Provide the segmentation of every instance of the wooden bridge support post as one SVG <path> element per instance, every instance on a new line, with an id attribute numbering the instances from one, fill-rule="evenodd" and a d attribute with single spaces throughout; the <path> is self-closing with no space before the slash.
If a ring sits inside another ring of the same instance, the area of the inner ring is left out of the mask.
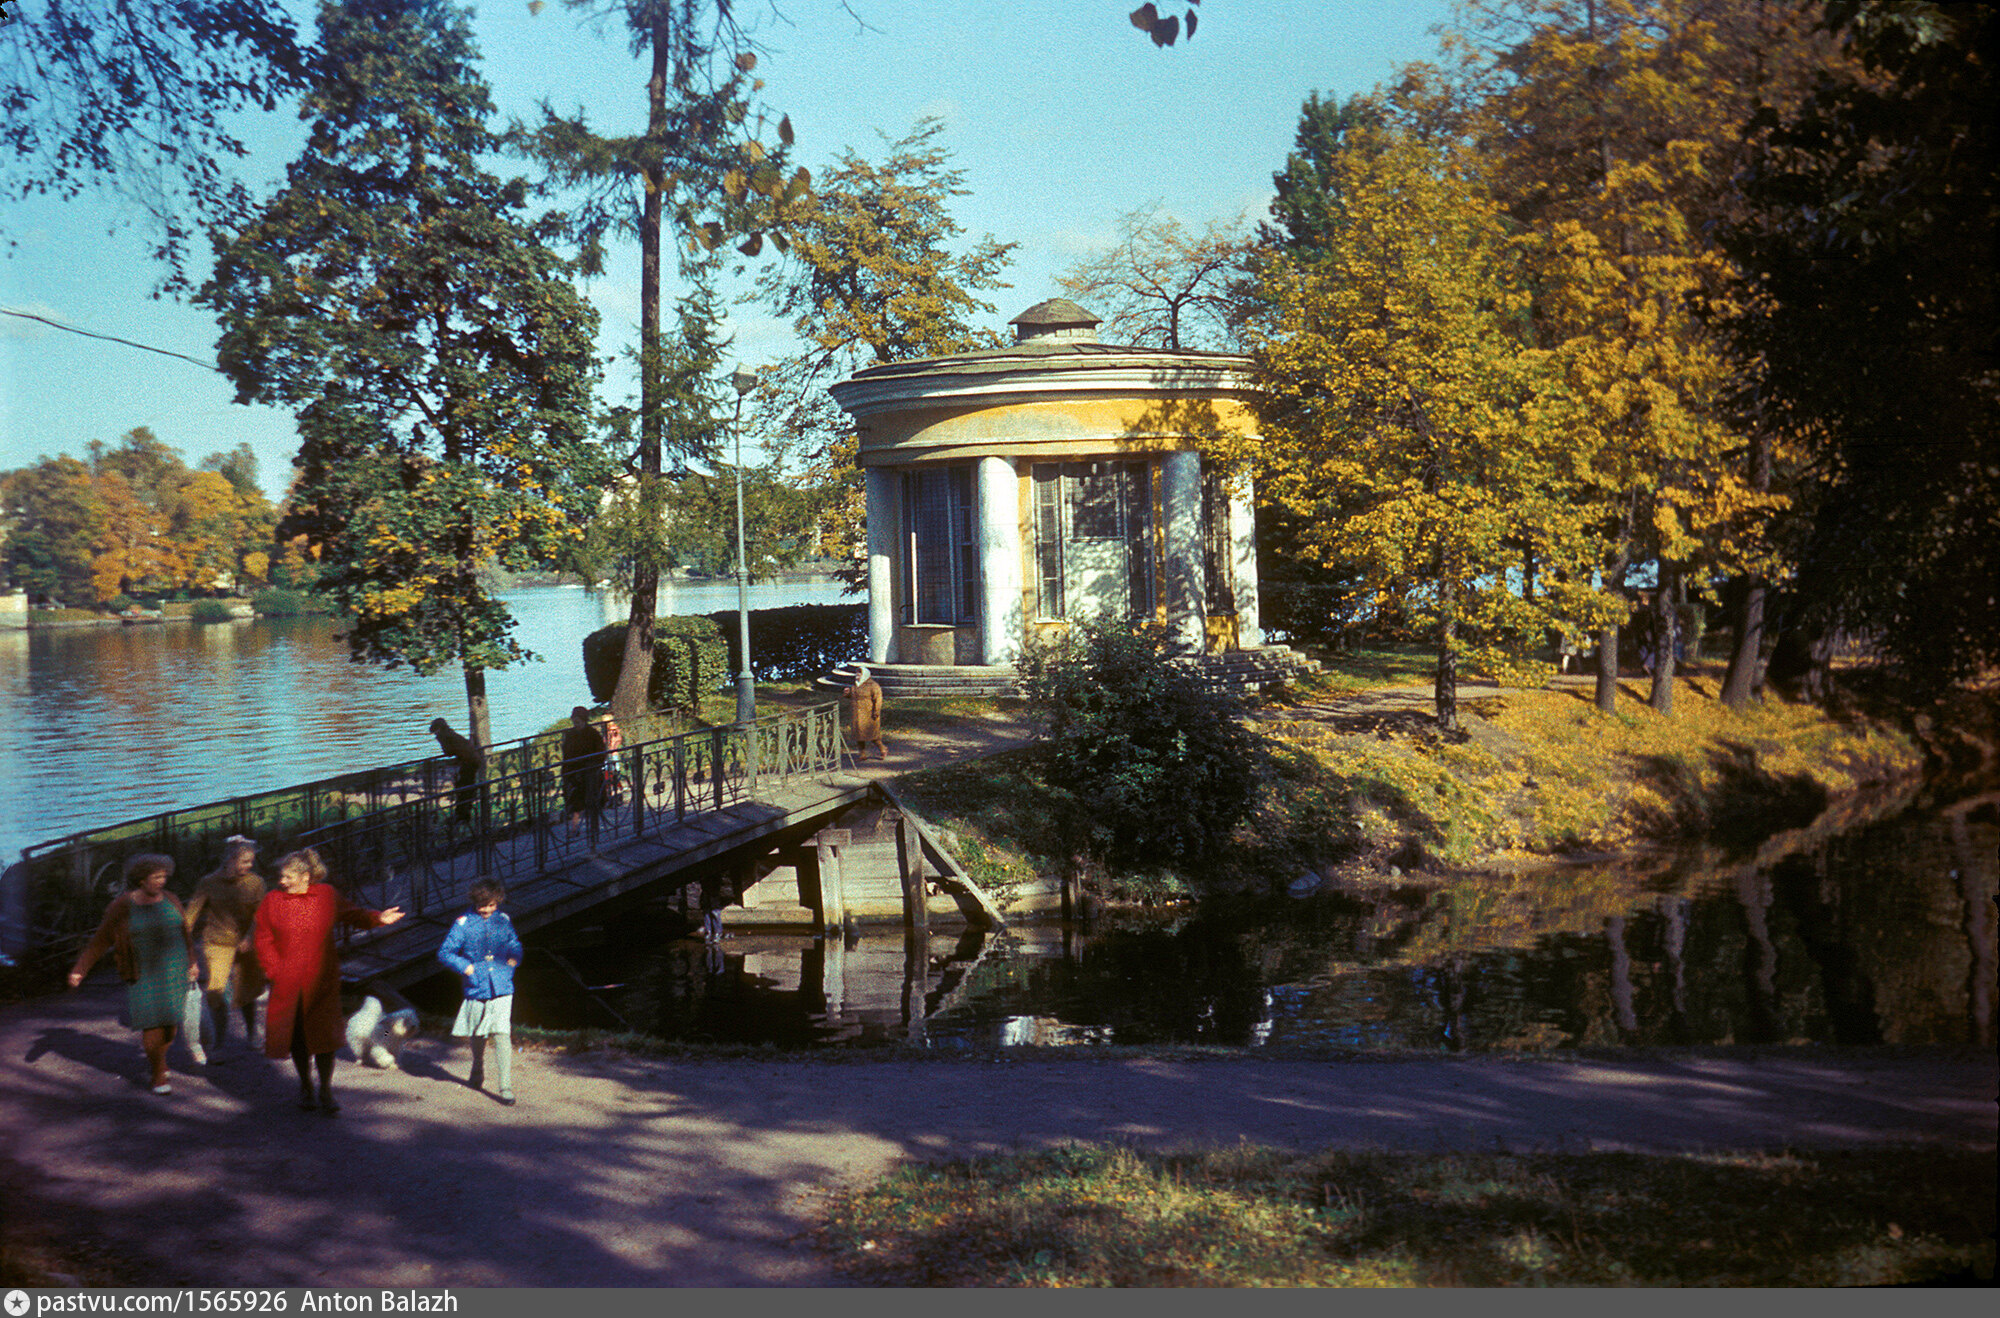
<path id="1" fill-rule="evenodd" d="M 821 925 L 837 937 L 842 931 L 846 916 L 841 858 L 841 849 L 851 841 L 851 831 L 844 829 L 823 829 L 814 836 L 817 852 L 821 901 Z"/>
<path id="2" fill-rule="evenodd" d="M 894 818 L 898 864 L 904 908 L 904 925 L 919 939 L 927 939 L 929 922 L 927 885 L 923 871 L 922 848 L 914 844 L 909 824 L 900 811 L 887 811 L 884 819 Z"/>

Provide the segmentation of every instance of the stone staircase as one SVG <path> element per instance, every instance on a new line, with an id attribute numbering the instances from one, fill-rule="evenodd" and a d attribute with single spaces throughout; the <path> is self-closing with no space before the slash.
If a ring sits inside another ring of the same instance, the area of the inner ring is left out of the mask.
<path id="1" fill-rule="evenodd" d="M 887 699 L 938 699 L 954 697 L 1009 698 L 1020 696 L 1018 672 L 1010 666 L 882 664 L 868 666 Z M 1306 674 L 1320 671 L 1317 662 L 1283 644 L 1272 644 L 1256 648 L 1196 656 L 1186 661 L 1194 666 L 1203 685 L 1211 689 L 1245 694 L 1260 691 Z M 835 693 L 854 682 L 856 665 L 848 664 L 816 680 L 816 687 Z"/>

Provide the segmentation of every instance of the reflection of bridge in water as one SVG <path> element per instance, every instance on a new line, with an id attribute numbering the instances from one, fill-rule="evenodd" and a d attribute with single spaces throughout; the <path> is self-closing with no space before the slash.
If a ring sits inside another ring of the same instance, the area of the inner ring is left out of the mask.
<path id="1" fill-rule="evenodd" d="M 346 975 L 407 985 L 439 972 L 434 953 L 474 879 L 491 876 L 506 885 L 511 919 L 525 933 L 633 895 L 678 891 L 685 910 L 690 885 L 718 905 L 756 893 L 754 908 L 730 907 L 731 925 L 838 930 L 859 920 L 890 919 L 926 932 L 934 904 L 975 924 L 998 924 L 998 912 L 921 822 L 888 804 L 890 789 L 847 771 L 837 703 L 627 745 L 608 757 L 602 805 L 573 823 L 564 805 L 565 772 L 598 775 L 599 767 L 565 762 L 547 750 L 491 758 L 502 771 L 461 793 L 439 779 L 430 761 L 370 775 L 395 785 L 327 810 L 312 784 L 292 793 L 309 805 L 303 816 L 276 805 L 245 830 L 269 846 L 314 847 L 349 900 L 375 910 L 399 905 L 409 917 L 394 926 L 350 936 L 343 951 Z M 222 803 L 31 848 L 8 878 L 35 912 L 36 942 L 55 949 L 93 928 L 124 856 L 142 850 L 186 851 L 180 870 L 184 880 L 219 860 L 221 830 L 241 824 L 241 803 Z M 887 853 L 892 884 L 887 906 L 871 881 Z M 214 815 L 213 839 L 184 822 Z M 835 827 L 858 814 L 864 830 Z"/>

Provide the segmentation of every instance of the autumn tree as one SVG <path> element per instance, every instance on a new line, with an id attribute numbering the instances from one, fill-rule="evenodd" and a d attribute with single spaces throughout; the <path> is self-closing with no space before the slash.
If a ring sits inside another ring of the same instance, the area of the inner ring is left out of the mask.
<path id="1" fill-rule="evenodd" d="M 1465 6 L 1453 43 L 1463 57 L 1461 90 L 1508 213 L 1529 230 L 1538 333 L 1558 355 L 1582 412 L 1575 443 L 1597 512 L 1594 531 L 1602 547 L 1596 568 L 1612 591 L 1644 564 L 1654 573 L 1652 706 L 1670 712 L 1680 597 L 1687 583 L 1779 570 L 1772 519 L 1786 503 L 1781 492 L 1759 489 L 1753 435 L 1736 404 L 1746 381 L 1724 329 L 1745 296 L 1740 274 L 1716 241 L 1717 227 L 1737 203 L 1731 180 L 1758 97 L 1785 98 L 1811 67 L 1813 52 L 1799 5 L 1733 6 L 1714 0 L 1503 0 Z M 1611 625 L 1600 634 L 1597 703 L 1614 708 L 1620 629 Z"/>
<path id="2" fill-rule="evenodd" d="M 512 636 L 512 617 L 479 581 L 482 563 L 517 569 L 550 562 L 577 538 L 593 506 L 598 463 L 589 444 L 595 315 L 569 281 L 569 266 L 549 247 L 557 226 L 526 217 L 527 183 L 495 177 L 483 164 L 499 148 L 465 13 L 443 0 L 351 0 L 322 8 L 319 28 L 327 59 L 303 103 L 310 139 L 279 192 L 218 237 L 216 274 L 199 295 L 223 326 L 218 358 L 244 401 L 288 405 L 298 412 L 302 445 L 281 537 L 303 534 L 319 553 L 320 587 L 354 618 L 347 638 L 353 658 L 430 672 L 455 663 L 463 672 L 474 740 L 490 739 L 484 672 L 529 657 Z"/>
<path id="3" fill-rule="evenodd" d="M 522 146 L 546 166 L 551 181 L 576 200 L 571 231 L 582 241 L 584 271 L 598 273 L 607 236 L 635 237 L 640 250 L 639 405 L 633 426 L 630 471 L 638 504 L 658 507 L 660 481 L 685 453 L 672 449 L 667 425 L 672 406 L 662 322 L 664 265 L 670 228 L 681 236 L 680 251 L 696 262 L 731 241 L 749 258 L 760 254 L 772 223 L 810 188 L 809 173 L 790 170 L 785 159 L 794 134 L 788 118 L 771 121 L 756 104 L 764 83 L 752 76 L 759 58 L 728 0 L 564 0 L 602 25 L 621 22 L 634 55 L 648 60 L 645 129 L 635 134 L 607 134 L 593 128 L 581 109 L 565 115 L 544 103 L 539 123 L 520 132 Z M 611 708 L 620 719 L 634 716 L 647 706 L 660 570 L 667 565 L 662 543 L 627 537 L 631 577 L 627 640 Z"/>
<path id="4" fill-rule="evenodd" d="M 1571 439 L 1575 413 L 1555 355 L 1530 344 L 1528 287 L 1502 217 L 1461 143 L 1393 123 L 1367 130 L 1332 160 L 1328 194 L 1333 222 L 1310 260 L 1282 253 L 1264 271 L 1267 314 L 1251 331 L 1265 380 L 1264 445 L 1251 458 L 1267 496 L 1304 520 L 1303 545 L 1327 560 L 1360 564 L 1368 585 L 1431 637 L 1436 653 L 1435 710 L 1440 728 L 1457 728 L 1456 680 L 1462 662 L 1499 673 L 1520 667 L 1551 629 L 1600 617 L 1606 602 L 1589 587 L 1588 541 L 1581 533 Z M 1549 568 L 1544 589 L 1533 594 L 1509 586 L 1525 545 Z"/>

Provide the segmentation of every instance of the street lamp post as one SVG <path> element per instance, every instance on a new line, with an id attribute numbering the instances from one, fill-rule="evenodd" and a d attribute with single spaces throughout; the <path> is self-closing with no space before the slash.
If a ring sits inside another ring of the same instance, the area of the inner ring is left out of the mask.
<path id="1" fill-rule="evenodd" d="M 739 366 L 730 379 L 737 392 L 734 424 L 737 565 L 740 665 L 737 681 L 736 722 L 747 725 L 755 720 L 756 704 L 748 622 L 747 595 L 747 571 L 741 442 L 742 435 L 741 412 L 744 396 L 757 386 L 758 375 Z"/>

